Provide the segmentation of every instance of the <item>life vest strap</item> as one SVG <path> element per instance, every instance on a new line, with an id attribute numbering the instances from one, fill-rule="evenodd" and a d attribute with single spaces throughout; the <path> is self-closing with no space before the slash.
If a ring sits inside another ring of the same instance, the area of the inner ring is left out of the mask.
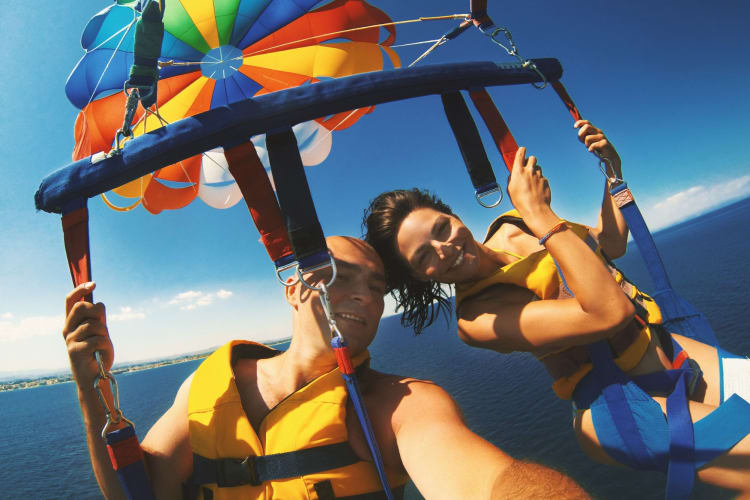
<path id="1" fill-rule="evenodd" d="M 216 484 L 220 487 L 233 487 L 245 485 L 258 486 L 264 482 L 291 478 L 314 474 L 351 465 L 361 460 L 352 449 L 348 442 L 344 442 L 282 453 L 259 456 L 250 456 L 243 459 L 237 458 L 228 458 L 210 459 L 197 454 L 193 454 L 193 473 L 188 482 L 193 485 Z"/>
<path id="2" fill-rule="evenodd" d="M 231 148 L 224 147 L 224 153 L 228 163 L 228 167 L 242 194 L 261 237 L 263 243 L 271 259 L 277 266 L 282 265 L 290 258 L 294 257 L 285 226 L 284 221 L 266 171 L 252 143 L 244 142 Z"/>
<path id="3" fill-rule="evenodd" d="M 382 491 L 378 491 L 341 497 L 339 496 L 335 496 L 332 485 L 331 480 L 326 480 L 314 484 L 314 488 L 318 496 L 318 500 L 384 500 L 387 498 L 385 493 Z M 392 490 L 394 495 L 395 500 L 403 500 L 405 488 L 405 484 Z"/>

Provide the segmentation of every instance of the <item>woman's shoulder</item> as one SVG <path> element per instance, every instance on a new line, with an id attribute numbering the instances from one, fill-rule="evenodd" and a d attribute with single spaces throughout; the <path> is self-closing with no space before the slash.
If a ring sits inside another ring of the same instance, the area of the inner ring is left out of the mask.
<path id="1" fill-rule="evenodd" d="M 482 241 L 485 245 L 491 246 L 492 241 L 497 237 L 500 229 L 509 230 L 507 229 L 528 230 L 528 229 L 519 214 L 515 209 L 504 213 L 494 219 L 490 224 L 483 240 Z"/>

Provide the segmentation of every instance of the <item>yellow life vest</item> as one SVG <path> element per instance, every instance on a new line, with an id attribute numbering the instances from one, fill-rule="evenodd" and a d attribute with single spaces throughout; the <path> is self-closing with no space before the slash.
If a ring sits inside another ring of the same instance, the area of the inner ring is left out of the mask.
<path id="1" fill-rule="evenodd" d="M 555 299 L 569 297 L 554 260 L 545 248 L 523 258 L 501 267 L 492 274 L 476 282 L 456 285 L 456 305 L 457 309 L 468 299 L 497 284 L 511 284 L 531 290 L 540 299 Z M 647 324 L 661 323 L 661 313 L 655 301 L 626 280 L 620 271 L 608 265 L 615 279 L 629 297 L 641 311 L 641 318 L 644 324 L 640 324 L 635 321 L 609 339 L 615 358 L 615 362 L 624 372 L 635 367 L 645 354 L 651 339 L 651 330 Z M 553 389 L 557 396 L 563 399 L 570 399 L 577 383 L 593 368 L 584 346 L 577 346 L 552 352 L 543 350 L 533 353 L 545 366 L 554 378 Z M 567 227 L 589 244 L 598 256 L 606 262 L 597 241 L 590 234 L 586 226 L 566 221 Z M 485 242 L 490 238 L 501 224 L 504 217 L 521 218 L 516 209 L 499 216 L 490 226 Z M 503 250 L 492 248 L 497 251 Z"/>
<path id="2" fill-rule="evenodd" d="M 232 361 L 238 357 L 265 358 L 275 355 L 276 351 L 260 344 L 242 341 L 233 341 L 220 348 L 206 359 L 195 372 L 190 389 L 188 403 L 189 433 L 195 464 L 199 459 L 220 462 L 235 459 L 232 463 L 238 463 L 247 457 L 267 458 L 272 455 L 311 449 L 333 448 L 338 444 L 348 449 L 348 434 L 346 424 L 347 390 L 338 368 L 320 376 L 283 400 L 266 415 L 256 433 L 246 415 L 234 378 Z M 283 479 L 268 480 L 256 485 L 246 484 L 229 487 L 220 487 L 215 484 L 202 484 L 199 498 L 219 500 L 232 498 L 253 499 L 319 499 L 344 497 L 383 491 L 374 464 L 356 459 L 354 463 L 329 470 Z M 403 486 L 409 478 L 404 472 L 387 468 L 387 474 L 392 488 Z M 369 361 L 369 354 L 365 351 L 353 359 L 354 365 L 360 365 Z"/>

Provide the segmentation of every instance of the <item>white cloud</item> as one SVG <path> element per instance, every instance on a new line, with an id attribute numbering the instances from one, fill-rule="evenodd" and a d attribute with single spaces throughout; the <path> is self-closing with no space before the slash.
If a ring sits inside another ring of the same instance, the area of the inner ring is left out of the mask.
<path id="1" fill-rule="evenodd" d="M 189 303 L 193 301 L 202 295 L 202 292 L 190 290 L 185 292 L 180 293 L 173 298 L 173 299 L 169 301 L 169 304 L 174 305 L 185 303 Z"/>
<path id="2" fill-rule="evenodd" d="M 12 321 L 12 315 L 7 317 L 9 313 L 2 315 L 2 321 L 0 321 L 0 342 L 14 342 L 32 337 L 60 335 L 64 324 L 64 315 L 46 316 L 34 316 Z"/>
<path id="3" fill-rule="evenodd" d="M 750 174 L 735 179 L 707 186 L 703 185 L 694 186 L 674 194 L 667 198 L 642 209 L 645 218 L 651 230 L 657 230 L 694 217 L 725 204 L 750 196 Z"/>
<path id="4" fill-rule="evenodd" d="M 199 291 L 190 290 L 185 292 L 180 293 L 173 298 L 167 303 L 170 305 L 177 305 L 182 310 L 192 310 L 210 305 L 214 302 L 216 298 L 223 300 L 230 298 L 234 293 L 230 291 L 222 289 L 214 293 L 206 293 Z"/>
<path id="5" fill-rule="evenodd" d="M 108 321 L 126 321 L 140 319 L 145 319 L 146 315 L 143 311 L 135 311 L 131 306 L 126 306 L 124 307 L 120 307 L 120 312 L 118 313 L 108 315 Z"/>
<path id="6" fill-rule="evenodd" d="M 12 313 L 8 312 L 4 313 L 5 314 L 0 315 L 0 320 L 10 320 L 14 318 L 14 316 Z"/>

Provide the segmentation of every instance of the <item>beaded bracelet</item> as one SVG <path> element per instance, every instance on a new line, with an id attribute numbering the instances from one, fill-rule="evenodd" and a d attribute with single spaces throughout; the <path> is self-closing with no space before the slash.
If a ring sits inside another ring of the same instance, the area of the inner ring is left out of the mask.
<path id="1" fill-rule="evenodd" d="M 543 246 L 552 235 L 559 232 L 563 231 L 567 228 L 565 220 L 560 220 L 560 222 L 551 228 L 543 237 L 539 239 L 539 244 Z"/>

